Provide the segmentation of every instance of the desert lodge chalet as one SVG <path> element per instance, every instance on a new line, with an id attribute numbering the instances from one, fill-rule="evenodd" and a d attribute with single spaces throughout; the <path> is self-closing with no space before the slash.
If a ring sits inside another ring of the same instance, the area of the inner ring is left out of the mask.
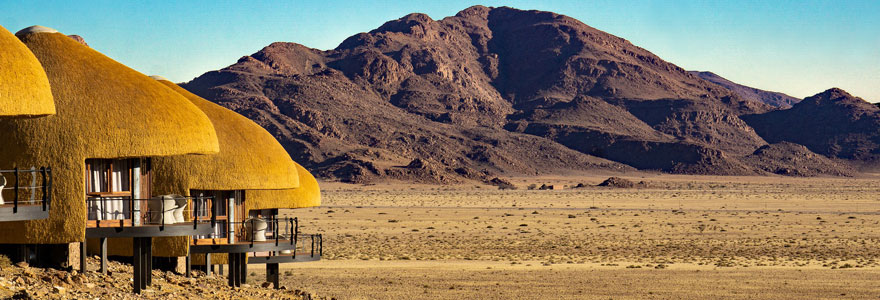
<path id="1" fill-rule="evenodd" d="M 152 268 L 185 268 L 188 277 L 194 264 L 209 273 L 226 265 L 230 285 L 239 287 L 246 278 L 248 264 L 266 264 L 267 280 L 279 287 L 279 264 L 317 260 L 322 256 L 322 235 L 299 233 L 298 219 L 281 216 L 284 209 L 320 206 L 320 190 L 314 177 L 294 160 L 264 128 L 240 115 L 197 96 L 160 77 L 147 77 L 48 27 L 33 26 L 12 34 L 0 26 L 0 170 L 0 232 L 0 253 L 36 265 L 87 270 L 86 256 L 101 255 L 100 271 L 107 272 L 107 256 L 130 259 L 134 267 L 133 292 L 137 293 L 150 285 Z"/>

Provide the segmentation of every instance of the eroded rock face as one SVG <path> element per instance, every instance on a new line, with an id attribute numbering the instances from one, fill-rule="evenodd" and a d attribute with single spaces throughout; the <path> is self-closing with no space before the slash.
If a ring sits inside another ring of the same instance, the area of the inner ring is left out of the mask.
<path id="1" fill-rule="evenodd" d="M 757 133 L 770 143 L 785 142 L 797 143 L 806 146 L 810 151 L 830 157 L 862 161 L 877 161 L 880 155 L 880 108 L 864 100 L 837 88 L 833 88 L 808 98 L 788 109 L 759 114 L 744 116 L 745 121 L 754 128 Z"/>
<path id="2" fill-rule="evenodd" d="M 411 14 L 386 23 L 374 30 L 349 37 L 335 49 L 323 51 L 292 43 L 274 43 L 222 70 L 208 72 L 182 86 L 193 92 L 251 118 L 275 135 L 293 157 L 323 177 L 355 182 L 368 182 L 387 178 L 421 182 L 445 183 L 471 179 L 487 181 L 499 174 L 528 175 L 595 169 L 625 171 L 635 168 L 681 173 L 742 175 L 763 173 L 762 169 L 739 160 L 768 142 L 738 116 L 762 114 L 774 108 L 766 104 L 745 100 L 729 90 L 706 81 L 626 41 L 565 16 L 547 12 L 475 6 L 438 21 L 423 14 Z M 422 169 L 410 165 L 419 158 Z"/>

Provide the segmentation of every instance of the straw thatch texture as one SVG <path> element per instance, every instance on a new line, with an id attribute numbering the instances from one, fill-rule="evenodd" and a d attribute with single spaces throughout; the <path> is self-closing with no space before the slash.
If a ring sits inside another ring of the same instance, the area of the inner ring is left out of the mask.
<path id="1" fill-rule="evenodd" d="M 300 183 L 300 187 L 295 189 L 275 190 L 246 190 L 246 196 L 245 207 L 246 211 L 258 209 L 293 208 L 299 208 L 320 206 L 321 202 L 321 198 L 320 189 L 316 180 L 307 170 L 298 164 L 296 165 L 299 175 Z"/>
<path id="2" fill-rule="evenodd" d="M 208 156 L 181 156 L 157 158 L 153 160 L 153 166 L 156 174 L 153 179 L 153 189 L 156 194 L 189 194 L 190 189 L 214 190 L 283 189 L 299 187 L 298 174 L 295 164 L 286 151 L 276 139 L 262 127 L 245 117 L 195 95 L 169 81 L 161 80 L 160 82 L 187 98 L 207 115 L 213 124 L 219 141 L 220 154 Z"/>
<path id="3" fill-rule="evenodd" d="M 23 167 L 47 165 L 53 167 L 53 204 L 48 220 L 0 223 L 0 231 L 17 233 L 0 235 L 0 243 L 66 243 L 84 241 L 86 217 L 84 177 L 84 162 L 86 158 L 153 157 L 194 153 L 211 154 L 219 151 L 216 134 L 210 121 L 195 105 L 171 89 L 59 33 L 34 33 L 20 36 L 44 67 L 55 97 L 57 114 L 41 118 L 0 120 L 0 144 L 4 145 L 0 150 L 0 167 L 6 169 L 16 166 Z"/>
<path id="4" fill-rule="evenodd" d="M 0 116 L 34 116 L 55 114 L 55 107 L 48 79 L 39 61 L 21 41 L 0 25 Z"/>

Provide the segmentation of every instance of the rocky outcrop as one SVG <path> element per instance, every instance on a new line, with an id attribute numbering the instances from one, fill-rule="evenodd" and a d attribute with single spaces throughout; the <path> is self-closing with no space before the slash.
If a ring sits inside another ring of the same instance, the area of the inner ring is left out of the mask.
<path id="1" fill-rule="evenodd" d="M 808 177 L 821 176 L 852 176 L 856 174 L 855 168 L 846 163 L 820 155 L 810 151 L 805 146 L 787 142 L 781 142 L 760 147 L 754 153 L 743 158 L 744 162 L 766 172 L 780 175 Z"/>
<path id="2" fill-rule="evenodd" d="M 788 142 L 804 145 L 811 151 L 829 157 L 866 162 L 875 161 L 880 157 L 880 108 L 864 100 L 837 88 L 833 88 L 807 98 L 788 109 L 742 117 L 761 136 L 769 143 Z"/>

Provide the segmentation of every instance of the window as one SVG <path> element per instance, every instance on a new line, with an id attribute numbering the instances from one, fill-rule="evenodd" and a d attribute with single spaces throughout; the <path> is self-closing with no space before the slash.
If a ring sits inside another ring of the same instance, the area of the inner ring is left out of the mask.
<path id="1" fill-rule="evenodd" d="M 95 196 L 116 195 L 120 196 L 127 195 L 131 195 L 131 163 L 129 159 L 86 159 L 86 169 L 87 173 L 86 180 L 86 194 Z"/>
<path id="2" fill-rule="evenodd" d="M 210 220 L 213 214 L 216 225 L 214 233 L 207 235 L 194 236 L 196 244 L 210 244 L 234 242 L 239 239 L 242 232 L 241 227 L 241 212 L 243 208 L 244 195 L 243 191 L 192 190 L 190 194 L 195 197 L 212 197 L 214 200 L 200 199 L 197 198 L 193 201 L 199 201 L 199 209 L 195 212 L 196 216 L 199 220 Z"/>
<path id="3" fill-rule="evenodd" d="M 133 192 L 139 193 L 132 198 L 139 199 L 148 199 L 150 195 L 150 172 L 151 166 L 149 158 L 134 158 L 130 159 L 85 159 L 84 185 L 87 198 L 88 220 L 88 226 L 113 226 L 124 223 L 146 224 L 149 220 L 149 209 L 146 202 L 142 203 L 131 199 Z M 132 183 L 139 183 L 135 188 Z"/>

